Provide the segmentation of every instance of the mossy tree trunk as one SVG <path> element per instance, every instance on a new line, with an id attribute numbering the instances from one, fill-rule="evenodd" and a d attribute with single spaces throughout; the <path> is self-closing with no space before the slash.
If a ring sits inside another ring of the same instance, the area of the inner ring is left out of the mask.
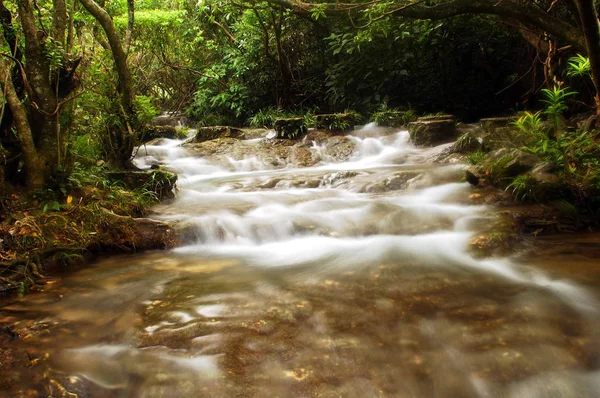
<path id="1" fill-rule="evenodd" d="M 39 188 L 52 181 L 56 177 L 64 177 L 61 172 L 64 160 L 65 142 L 61 134 L 59 119 L 62 105 L 61 100 L 67 97 L 77 86 L 76 69 L 80 61 L 68 62 L 58 48 L 54 48 L 52 41 L 64 44 L 67 21 L 67 13 L 65 0 L 53 0 L 52 29 L 49 36 L 38 28 L 36 17 L 39 10 L 32 0 L 17 0 L 16 3 L 21 30 L 19 36 L 13 24 L 11 12 L 0 0 L 0 17 L 2 38 L 11 53 L 3 54 L 2 75 L 5 96 L 8 107 L 0 122 L 0 139 L 4 148 L 10 151 L 11 158 L 10 171 L 4 176 L 12 182 L 23 183 L 21 175 L 18 171 L 18 159 L 23 159 L 25 166 L 25 182 L 29 189 Z M 64 57 L 61 65 L 52 65 L 49 55 Z M 11 141 L 13 125 L 17 133 L 17 142 Z M 22 43 L 17 37 L 22 37 Z"/>
<path id="2" fill-rule="evenodd" d="M 6 79 L 2 78 L 0 82 L 8 106 L 12 114 L 15 127 L 23 152 L 24 161 L 27 172 L 26 176 L 27 180 L 27 186 L 31 189 L 38 189 L 43 187 L 44 183 L 44 164 L 43 159 L 40 154 L 35 145 L 32 132 L 25 108 L 17 95 L 11 79 Z M 10 72 L 10 68 L 4 60 L 0 60 L 0 77 L 8 76 Z"/>
<path id="3" fill-rule="evenodd" d="M 117 125 L 113 126 L 110 136 L 107 138 L 105 151 L 109 161 L 112 165 L 118 168 L 130 168 L 133 150 L 137 142 L 137 136 L 135 132 L 136 117 L 133 105 L 134 94 L 133 91 L 133 82 L 130 70 L 127 61 L 127 55 L 122 45 L 121 38 L 116 29 L 112 19 L 108 13 L 93 0 L 79 0 L 83 6 L 94 18 L 104 30 L 113 58 L 118 78 L 119 109 L 122 116 L 123 121 L 122 125 Z"/>

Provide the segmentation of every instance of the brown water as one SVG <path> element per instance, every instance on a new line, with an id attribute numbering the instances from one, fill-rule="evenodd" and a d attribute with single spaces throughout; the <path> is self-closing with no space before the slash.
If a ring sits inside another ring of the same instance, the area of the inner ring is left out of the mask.
<path id="1" fill-rule="evenodd" d="M 323 158 L 316 167 L 275 169 L 250 156 L 223 164 L 223 160 L 197 159 L 175 146 L 176 142 L 150 149 L 150 157 L 161 158 L 182 176 L 182 188 L 176 202 L 157 207 L 158 217 L 188 224 L 193 236 L 189 244 L 172 251 L 117 257 L 99 262 L 0 309 L 0 317 L 27 335 L 11 344 L 25 349 L 36 364 L 0 375 L 15 381 L 4 385 L 8 396 L 136 397 L 600 397 L 598 289 L 600 278 L 598 235 L 547 238 L 536 243 L 536 249 L 517 258 L 474 259 L 469 253 L 469 241 L 495 221 L 495 209 L 470 204 L 471 188 L 459 180 L 460 165 L 440 166 L 429 160 L 444 147 L 425 150 L 411 147 L 404 132 L 379 138 L 362 138 L 358 131 L 356 156 L 346 163 L 332 163 L 320 147 L 311 148 Z M 141 166 L 154 159 L 139 158 Z"/>

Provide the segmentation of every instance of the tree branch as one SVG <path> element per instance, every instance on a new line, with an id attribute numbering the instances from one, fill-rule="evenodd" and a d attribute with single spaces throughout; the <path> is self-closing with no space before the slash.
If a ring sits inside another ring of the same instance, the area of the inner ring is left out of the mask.
<path id="1" fill-rule="evenodd" d="M 423 2 L 419 1 L 404 4 L 394 10 L 390 10 L 395 16 L 413 19 L 422 19 L 441 20 L 460 15 L 475 14 L 486 14 L 515 19 L 529 27 L 534 27 L 549 34 L 558 39 L 572 45 L 577 51 L 586 52 L 584 39 L 579 29 L 548 13 L 541 9 L 527 3 L 521 3 L 511 0 L 452 0 L 448 1 Z M 368 10 L 368 5 L 357 3 L 310 3 L 299 0 L 268 0 L 269 3 L 279 5 L 299 14 L 310 14 L 319 7 L 328 15 L 345 15 L 351 10 L 355 12 Z"/>

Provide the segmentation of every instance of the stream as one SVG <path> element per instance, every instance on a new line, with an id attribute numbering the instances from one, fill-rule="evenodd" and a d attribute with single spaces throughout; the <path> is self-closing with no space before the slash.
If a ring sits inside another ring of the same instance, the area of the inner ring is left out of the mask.
<path id="1" fill-rule="evenodd" d="M 563 248 L 560 237 L 546 239 L 544 255 L 515 254 L 505 258 L 481 258 L 472 253 L 473 240 L 497 219 L 497 209 L 477 202 L 478 191 L 462 180 L 463 164 L 439 164 L 433 159 L 450 144 L 427 149 L 412 146 L 407 132 L 366 126 L 350 135 L 357 151 L 346 161 L 335 161 L 321 145 L 307 143 L 316 164 L 310 167 L 264 161 L 251 150 L 262 138 L 246 140 L 248 151 L 242 159 L 199 157 L 176 140 L 167 139 L 139 150 L 136 162 L 143 169 L 159 161 L 180 175 L 177 199 L 156 206 L 152 217 L 184 225 L 187 242 L 174 250 L 113 257 L 67 275 L 41 291 L 15 300 L 0 308 L 1 320 L 27 322 L 45 330 L 15 343 L 48 358 L 43 380 L 52 380 L 43 392 L 32 382 L 42 370 L 29 367 L 18 390 L 2 393 L 11 396 L 153 397 L 600 397 L 600 267 L 597 260 L 576 247 L 597 247 L 597 240 Z"/>

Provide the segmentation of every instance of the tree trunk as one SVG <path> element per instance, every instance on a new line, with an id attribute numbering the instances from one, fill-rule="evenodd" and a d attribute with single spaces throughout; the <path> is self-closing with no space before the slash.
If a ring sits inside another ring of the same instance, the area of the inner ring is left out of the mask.
<path id="1" fill-rule="evenodd" d="M 11 80 L 7 78 L 6 83 L 0 82 L 5 93 L 7 103 L 13 115 L 13 120 L 21 146 L 23 153 L 26 170 L 26 181 L 28 189 L 38 189 L 44 187 L 44 168 L 42 159 L 35 145 L 32 132 L 26 112 L 22 104 L 17 95 Z M 0 61 L 0 75 L 4 76 L 10 72 L 10 68 L 4 61 Z"/>
<path id="2" fill-rule="evenodd" d="M 600 116 L 600 25 L 598 19 L 598 15 L 593 0 L 574 0 L 579 14 L 581 26 L 590 63 L 592 79 L 596 91 L 595 100 L 597 116 Z"/>
<path id="3" fill-rule="evenodd" d="M 33 137 L 35 145 L 38 149 L 39 154 L 44 161 L 44 180 L 49 179 L 52 173 L 56 172 L 60 167 L 61 140 L 59 136 L 58 125 L 56 117 L 58 110 L 57 94 L 51 82 L 49 62 L 35 23 L 34 8 L 30 0 L 18 0 L 19 15 L 25 41 L 26 74 L 30 89 L 30 99 L 31 109 L 29 120 L 30 130 L 34 133 Z"/>
<path id="4" fill-rule="evenodd" d="M 126 33 L 125 44 L 125 51 L 128 55 L 130 47 L 132 38 L 135 18 L 135 13 L 134 0 L 127 0 L 128 12 L 128 21 Z"/>
<path id="5" fill-rule="evenodd" d="M 68 20 L 67 38 L 65 50 L 68 55 L 72 52 L 74 36 L 74 21 L 75 5 L 78 0 L 71 0 L 69 11 Z"/>
<path id="6" fill-rule="evenodd" d="M 93 0 L 80 0 L 80 2 L 89 13 L 93 16 L 103 29 L 107 37 L 116 68 L 119 79 L 119 91 L 121 95 L 122 104 L 126 112 L 132 113 L 133 109 L 133 87 L 131 74 L 127 62 L 127 56 L 123 48 L 119 35 L 109 14 Z"/>
<path id="7" fill-rule="evenodd" d="M 106 34 L 115 65 L 119 80 L 118 85 L 118 90 L 120 97 L 120 110 L 122 114 L 124 123 L 124 128 L 115 126 L 107 138 L 108 144 L 107 156 L 110 163 L 119 168 L 127 168 L 131 167 L 131 158 L 137 139 L 132 126 L 136 121 L 133 105 L 133 83 L 131 74 L 127 62 L 127 55 L 123 48 L 120 37 L 109 14 L 93 0 L 79 0 L 83 7 L 93 16 L 103 29 Z"/>
<path id="8" fill-rule="evenodd" d="M 53 6 L 54 10 L 52 23 L 53 22 L 52 34 L 54 39 L 64 47 L 65 45 L 65 36 L 67 24 L 67 8 L 65 0 L 53 0 Z"/>

